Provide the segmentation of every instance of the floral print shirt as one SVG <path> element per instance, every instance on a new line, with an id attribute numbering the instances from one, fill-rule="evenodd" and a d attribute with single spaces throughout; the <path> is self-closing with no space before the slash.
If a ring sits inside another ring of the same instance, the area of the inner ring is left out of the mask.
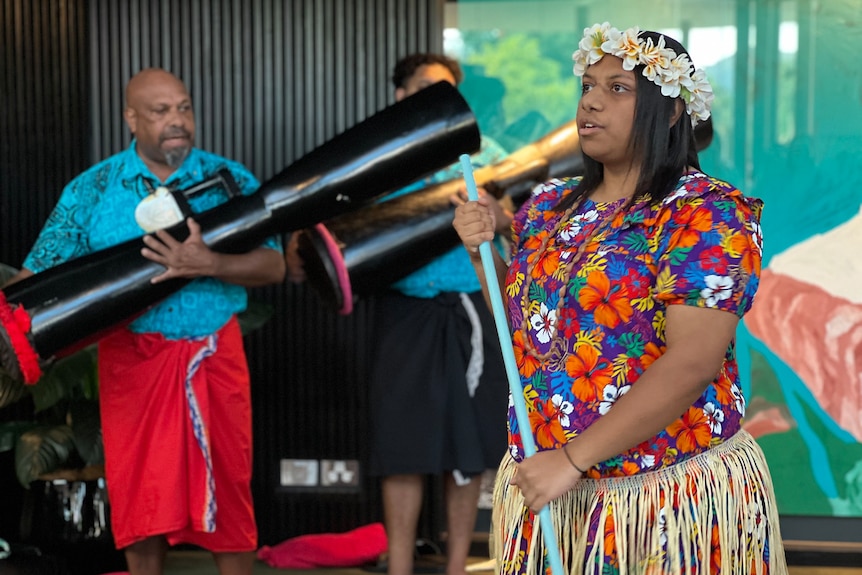
<path id="1" fill-rule="evenodd" d="M 161 182 L 149 169 L 137 153 L 135 139 L 127 149 L 100 162 L 76 177 L 66 186 L 22 267 L 37 273 L 71 260 L 145 235 L 134 218 L 135 207 L 150 193 L 150 189 L 164 184 L 179 189 L 186 189 L 209 178 L 223 168 L 229 169 L 244 196 L 254 193 L 259 185 L 255 177 L 241 164 L 196 148 L 192 149 L 183 163 L 165 182 Z M 201 337 L 216 332 L 235 314 L 245 310 L 247 303 L 246 288 L 213 278 L 206 277 L 195 279 L 154 306 L 130 323 L 129 329 L 137 333 L 157 332 L 170 339 Z M 215 187 L 189 198 L 193 213 L 200 213 L 228 201 L 228 192 Z M 264 247 L 282 251 L 280 237 L 265 239 Z M 150 181 L 149 189 L 144 180 Z"/>
<path id="2" fill-rule="evenodd" d="M 733 186 L 696 171 L 682 177 L 674 191 L 658 205 L 638 199 L 625 211 L 618 210 L 623 202 L 599 203 L 586 199 L 550 240 L 547 236 L 556 228 L 563 214 L 553 209 L 561 199 L 574 190 L 581 179 L 554 180 L 536 187 L 513 221 L 513 258 L 506 280 L 508 311 L 516 358 L 537 450 L 556 449 L 612 409 L 615 401 L 636 385 L 641 374 L 665 351 L 665 312 L 668 305 L 679 304 L 724 310 L 741 316 L 749 309 L 758 286 L 762 253 L 762 237 L 759 223 L 762 201 L 745 197 Z M 684 460 L 728 439 L 740 429 L 745 407 L 732 343 L 717 377 L 684 415 L 651 439 L 587 471 L 590 477 L 626 476 L 665 467 Z M 523 459 L 521 435 L 510 398 L 509 417 L 509 450 L 515 461 Z M 523 338 L 528 337 L 540 355 L 551 352 L 543 362 L 526 352 Z M 584 242 L 582 255 L 567 273 L 570 261 Z M 528 270 L 533 270 L 531 282 L 525 281 Z"/>

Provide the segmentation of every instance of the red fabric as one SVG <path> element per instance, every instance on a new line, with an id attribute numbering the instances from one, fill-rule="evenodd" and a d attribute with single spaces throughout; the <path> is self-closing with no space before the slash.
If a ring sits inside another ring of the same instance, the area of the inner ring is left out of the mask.
<path id="1" fill-rule="evenodd" d="M 13 309 L 8 303 L 4 293 L 0 290 L 0 326 L 6 333 L 14 352 L 25 383 L 31 385 L 36 383 L 42 376 L 38 355 L 31 345 L 27 335 L 31 328 L 31 318 L 24 308 L 20 304 Z"/>
<path id="2" fill-rule="evenodd" d="M 257 549 L 257 534 L 250 488 L 252 448 L 251 415 L 249 379 L 239 326 L 234 318 L 210 340 L 168 340 L 157 334 L 134 334 L 124 328 L 104 338 L 99 345 L 100 405 L 106 461 L 106 473 L 115 543 L 119 549 L 153 535 L 165 535 L 170 544 L 191 543 L 214 552 L 245 552 Z M 190 365 L 198 366 L 191 379 L 192 402 L 188 400 L 185 378 Z"/>
<path id="3" fill-rule="evenodd" d="M 374 523 L 343 533 L 331 533 L 304 535 L 287 540 L 273 547 L 263 546 L 257 553 L 257 558 L 272 567 L 290 569 L 325 567 L 355 567 L 377 560 L 380 554 L 387 550 L 387 541 L 383 523 Z"/>

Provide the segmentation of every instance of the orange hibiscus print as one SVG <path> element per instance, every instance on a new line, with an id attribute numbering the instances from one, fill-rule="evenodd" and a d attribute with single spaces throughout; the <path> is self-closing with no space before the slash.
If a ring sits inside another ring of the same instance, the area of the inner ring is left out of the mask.
<path id="1" fill-rule="evenodd" d="M 554 250 L 545 250 L 539 258 L 537 263 L 532 272 L 532 276 L 535 278 L 546 276 L 552 276 L 556 270 L 560 267 L 560 251 Z"/>
<path id="2" fill-rule="evenodd" d="M 539 360 L 528 353 L 525 347 L 524 336 L 523 332 L 519 330 L 514 332 L 513 337 L 513 349 L 519 373 L 526 378 L 530 378 L 534 375 L 540 364 Z"/>
<path id="3" fill-rule="evenodd" d="M 711 571 L 715 573 L 720 573 L 722 564 L 721 553 L 720 532 L 717 524 L 712 525 L 711 538 L 711 554 L 710 559 Z"/>
<path id="4" fill-rule="evenodd" d="M 740 266 L 742 270 L 748 274 L 759 272 L 761 266 L 760 261 L 761 259 L 757 251 L 753 248 L 751 238 L 748 234 L 736 233 L 730 237 L 729 242 L 730 249 L 734 252 L 740 254 Z"/>
<path id="5" fill-rule="evenodd" d="M 673 218 L 678 227 L 673 230 L 670 242 L 670 246 L 674 248 L 680 248 L 691 247 L 697 244 L 700 240 L 703 233 L 709 231 L 712 227 L 713 223 L 712 214 L 708 208 L 702 207 L 694 207 L 690 205 L 685 205 Z"/>
<path id="6" fill-rule="evenodd" d="M 618 560 L 616 551 L 615 528 L 614 514 L 612 505 L 608 504 L 608 509 L 607 520 L 605 526 L 603 551 L 606 558 L 610 558 L 612 564 L 617 564 Z"/>
<path id="7" fill-rule="evenodd" d="M 596 323 L 611 328 L 617 327 L 620 323 L 629 321 L 633 312 L 625 284 L 617 283 L 612 287 L 607 275 L 599 271 L 593 271 L 587 275 L 587 285 L 580 290 L 578 295 L 581 306 L 588 311 L 593 311 Z"/>
<path id="8" fill-rule="evenodd" d="M 722 405 L 733 405 L 736 400 L 736 396 L 733 390 L 733 383 L 724 369 L 722 369 L 713 384 L 713 386 L 716 392 L 716 401 Z"/>
<path id="9" fill-rule="evenodd" d="M 660 347 L 653 342 L 648 342 L 644 348 L 644 352 L 639 359 L 643 370 L 646 370 L 656 360 L 661 357 L 664 351 L 664 346 Z"/>
<path id="10" fill-rule="evenodd" d="M 588 345 L 581 345 L 574 354 L 569 355 L 566 360 L 566 372 L 573 379 L 572 386 L 572 392 L 579 399 L 586 402 L 594 401 L 599 397 L 605 386 L 611 383 L 613 375 L 612 365 L 606 358 L 600 358 L 596 349 Z"/>
<path id="11" fill-rule="evenodd" d="M 554 405 L 550 398 L 548 401 L 536 401 L 536 410 L 530 412 L 529 416 L 530 424 L 536 438 L 536 442 L 540 447 L 547 448 L 556 448 L 566 442 L 565 434 L 560 420 L 558 407 Z"/>
<path id="12" fill-rule="evenodd" d="M 698 448 L 704 448 L 708 446 L 711 438 L 711 429 L 702 408 L 691 406 L 681 418 L 670 425 L 667 429 L 668 433 L 675 437 L 680 452 L 687 453 L 693 452 Z"/>
<path id="13" fill-rule="evenodd" d="M 538 251 L 547 235 L 547 231 L 527 239 L 524 243 L 524 247 L 531 250 L 531 254 L 528 259 L 528 263 L 533 264 L 532 278 L 538 278 L 545 276 L 551 276 L 559 268 L 560 260 L 560 251 L 547 249 Z"/>

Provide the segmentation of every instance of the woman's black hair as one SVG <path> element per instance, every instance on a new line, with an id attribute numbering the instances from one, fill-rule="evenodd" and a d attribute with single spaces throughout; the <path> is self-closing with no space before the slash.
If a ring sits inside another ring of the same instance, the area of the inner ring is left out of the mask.
<path id="1" fill-rule="evenodd" d="M 677 100 L 661 95 L 661 88 L 643 75 L 643 65 L 638 65 L 633 69 L 637 80 L 637 94 L 634 123 L 629 144 L 634 155 L 640 160 L 641 170 L 634 197 L 649 197 L 651 204 L 657 205 L 672 192 L 688 165 L 700 169 L 693 129 L 689 115 L 684 111 L 673 126 L 668 127 L 675 110 Z M 583 178 L 575 190 L 558 203 L 555 210 L 564 211 L 596 189 L 603 179 L 603 164 L 582 153 L 584 162 Z M 665 35 L 665 45 L 679 55 L 687 52 L 679 42 Z M 657 44 L 662 35 L 652 31 L 642 31 L 638 36 L 643 39 L 652 39 L 653 44 Z"/>

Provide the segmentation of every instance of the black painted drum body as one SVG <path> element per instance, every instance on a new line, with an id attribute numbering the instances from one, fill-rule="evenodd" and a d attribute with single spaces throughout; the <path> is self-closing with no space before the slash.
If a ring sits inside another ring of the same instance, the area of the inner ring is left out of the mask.
<path id="1" fill-rule="evenodd" d="M 309 227 L 319 222 L 359 208 L 377 196 L 394 191 L 457 160 L 459 154 L 476 152 L 481 144 L 477 123 L 468 105 L 456 88 L 442 81 L 375 114 L 306 155 L 263 184 L 255 194 L 232 199 L 217 207 L 196 215 L 205 243 L 213 250 L 228 253 L 244 253 L 260 245 L 269 236 Z M 0 293 L 0 364 L 11 376 L 33 383 L 41 372 L 35 365 L 98 337 L 115 326 L 129 320 L 189 282 L 180 278 L 152 285 L 150 280 L 164 271 L 164 267 L 143 257 L 140 253 L 144 241 L 138 238 L 57 266 L 12 285 Z M 167 230 L 181 242 L 189 233 L 183 222 Z"/>
<path id="2" fill-rule="evenodd" d="M 350 314 L 356 300 L 379 292 L 459 245 L 459 239 L 452 226 L 455 210 L 449 198 L 464 186 L 461 178 L 428 187 L 382 203 L 372 205 L 303 230 L 299 238 L 299 249 L 311 285 L 325 305 L 343 314 Z M 499 198 L 506 194 L 517 206 L 523 202 L 535 184 L 555 178 L 581 175 L 583 167 L 576 122 L 572 121 L 513 153 L 500 163 L 474 170 L 476 184 Z M 711 143 L 713 135 L 712 120 L 697 124 L 694 134 L 698 150 L 703 150 Z"/>

